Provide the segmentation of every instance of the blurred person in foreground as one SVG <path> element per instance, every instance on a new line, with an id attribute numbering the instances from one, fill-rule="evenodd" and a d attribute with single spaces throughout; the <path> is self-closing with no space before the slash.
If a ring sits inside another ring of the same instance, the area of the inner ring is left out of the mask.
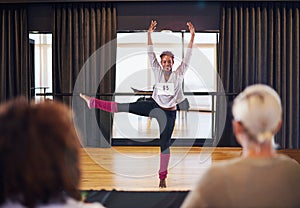
<path id="1" fill-rule="evenodd" d="M 242 147 L 242 157 L 216 163 L 204 173 L 198 182 L 194 190 L 189 193 L 182 205 L 183 208 L 202 207 L 288 207 L 300 207 L 299 192 L 300 194 L 300 165 L 294 160 L 282 154 L 278 154 L 274 148 L 273 142 L 274 136 L 280 129 L 282 121 L 282 108 L 279 95 L 270 87 L 262 84 L 257 84 L 247 87 L 244 91 L 238 95 L 234 101 L 232 109 L 233 115 L 233 130 L 237 140 Z"/>
<path id="2" fill-rule="evenodd" d="M 78 188 L 81 174 L 79 169 L 80 165 L 79 154 L 80 143 L 74 126 L 70 109 L 61 103 L 47 101 L 38 104 L 30 103 L 24 98 L 19 98 L 0 105 L 0 208 L 13 207 L 37 207 L 42 208 L 52 207 L 63 208 L 70 207 L 74 208 L 78 207 L 103 208 L 102 204 L 96 203 L 88 204 L 81 202 L 81 196 Z"/>

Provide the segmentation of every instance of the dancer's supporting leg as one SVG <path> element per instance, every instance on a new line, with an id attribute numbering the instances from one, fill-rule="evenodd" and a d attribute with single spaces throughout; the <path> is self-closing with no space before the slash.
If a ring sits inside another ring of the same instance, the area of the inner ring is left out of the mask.
<path id="1" fill-rule="evenodd" d="M 171 138 L 173 131 L 175 123 L 176 115 L 176 111 L 168 111 L 164 110 L 165 117 L 164 118 L 161 116 L 157 118 L 160 130 L 160 150 L 161 148 L 160 160 L 159 179 L 160 179 L 159 186 L 161 188 L 165 188 L 166 186 L 166 180 L 168 172 L 168 166 L 170 158 L 170 149 L 169 149 L 171 142 Z"/>
<path id="2" fill-rule="evenodd" d="M 168 172 L 168 166 L 170 158 L 170 154 L 165 154 L 161 153 L 160 156 L 160 161 L 159 178 L 160 179 L 159 186 L 161 188 L 166 188 L 166 180 Z"/>
<path id="3" fill-rule="evenodd" d="M 170 158 L 170 151 L 169 147 L 170 147 L 171 138 L 175 124 L 176 116 L 176 111 L 170 111 L 161 109 L 158 105 L 154 100 L 139 101 L 133 103 L 125 104 L 118 104 L 118 108 L 119 112 L 129 112 L 138 115 L 145 116 L 149 116 L 156 119 L 158 121 L 160 132 L 160 148 L 161 152 L 160 157 L 160 163 L 159 176 L 160 180 L 159 187 L 164 188 L 166 187 L 166 179 L 168 171 L 168 166 Z"/>

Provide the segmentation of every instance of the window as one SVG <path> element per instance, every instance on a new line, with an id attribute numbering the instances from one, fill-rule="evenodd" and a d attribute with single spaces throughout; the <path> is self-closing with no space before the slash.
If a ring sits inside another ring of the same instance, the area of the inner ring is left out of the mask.
<path id="1" fill-rule="evenodd" d="M 52 34 L 30 33 L 29 36 L 30 39 L 34 40 L 34 61 L 35 61 L 34 65 L 35 71 L 34 75 L 35 79 L 35 94 L 39 93 L 52 92 Z M 36 96 L 35 99 L 37 102 L 44 98 L 53 99 L 53 97 L 51 96 Z"/>
<path id="2" fill-rule="evenodd" d="M 182 117 L 178 116 L 173 137 L 180 138 L 211 138 L 212 120 L 211 116 L 212 100 L 211 96 L 193 96 L 194 92 L 216 92 L 216 76 L 217 54 L 218 33 L 196 33 L 190 67 L 185 76 L 183 89 L 190 103 L 191 108 L 187 116 L 187 121 L 182 121 Z M 117 52 L 116 75 L 116 93 L 133 93 L 132 88 L 143 90 L 152 90 L 154 83 L 154 78 L 148 62 L 147 49 L 147 33 L 141 32 L 120 33 L 117 34 Z M 158 125 L 153 121 L 147 118 L 130 114 L 123 114 L 114 114 L 113 138 L 149 138 L 158 137 Z M 180 64 L 190 39 L 190 34 L 187 32 L 176 32 L 164 31 L 162 32 L 153 32 L 152 37 L 154 46 L 154 50 L 159 61 L 159 56 L 162 51 L 169 50 L 173 52 L 175 56 L 174 69 Z M 140 97 L 134 96 L 115 96 L 116 102 L 133 102 Z M 180 125 L 186 122 L 190 125 L 183 131 Z M 200 123 L 196 123 L 191 120 L 189 124 L 188 118 L 193 120 L 195 116 Z M 199 134 L 193 135 L 196 127 Z M 191 131 L 189 135 L 186 130 Z M 195 127 L 190 126 L 194 123 Z M 198 129 L 201 124 L 201 130 Z"/>

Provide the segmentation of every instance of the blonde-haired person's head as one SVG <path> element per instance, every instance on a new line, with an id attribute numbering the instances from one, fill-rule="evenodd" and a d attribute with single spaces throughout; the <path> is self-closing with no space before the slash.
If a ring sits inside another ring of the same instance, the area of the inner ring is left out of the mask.
<path id="1" fill-rule="evenodd" d="M 267 141 L 272 141 L 274 135 L 278 129 L 278 127 L 281 123 L 282 115 L 282 110 L 280 98 L 276 91 L 270 87 L 266 85 L 260 84 L 256 84 L 248 87 L 235 98 L 232 109 L 234 120 L 239 122 L 243 125 L 247 132 L 249 137 L 259 143 L 263 143 Z"/>

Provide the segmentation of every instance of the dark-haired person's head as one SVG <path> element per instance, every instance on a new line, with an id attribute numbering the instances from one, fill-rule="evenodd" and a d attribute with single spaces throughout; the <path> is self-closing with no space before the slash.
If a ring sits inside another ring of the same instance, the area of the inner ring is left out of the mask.
<path id="1" fill-rule="evenodd" d="M 79 200 L 80 196 L 78 189 L 80 179 L 79 160 L 79 151 L 80 143 L 74 126 L 70 109 L 61 103 L 55 102 L 44 102 L 37 104 L 32 103 L 23 98 L 19 98 L 1 105 L 0 110 L 0 205 L 8 201 L 16 202 L 28 207 L 35 207 L 36 205 L 52 203 L 64 203 L 67 196 L 68 197 Z"/>

